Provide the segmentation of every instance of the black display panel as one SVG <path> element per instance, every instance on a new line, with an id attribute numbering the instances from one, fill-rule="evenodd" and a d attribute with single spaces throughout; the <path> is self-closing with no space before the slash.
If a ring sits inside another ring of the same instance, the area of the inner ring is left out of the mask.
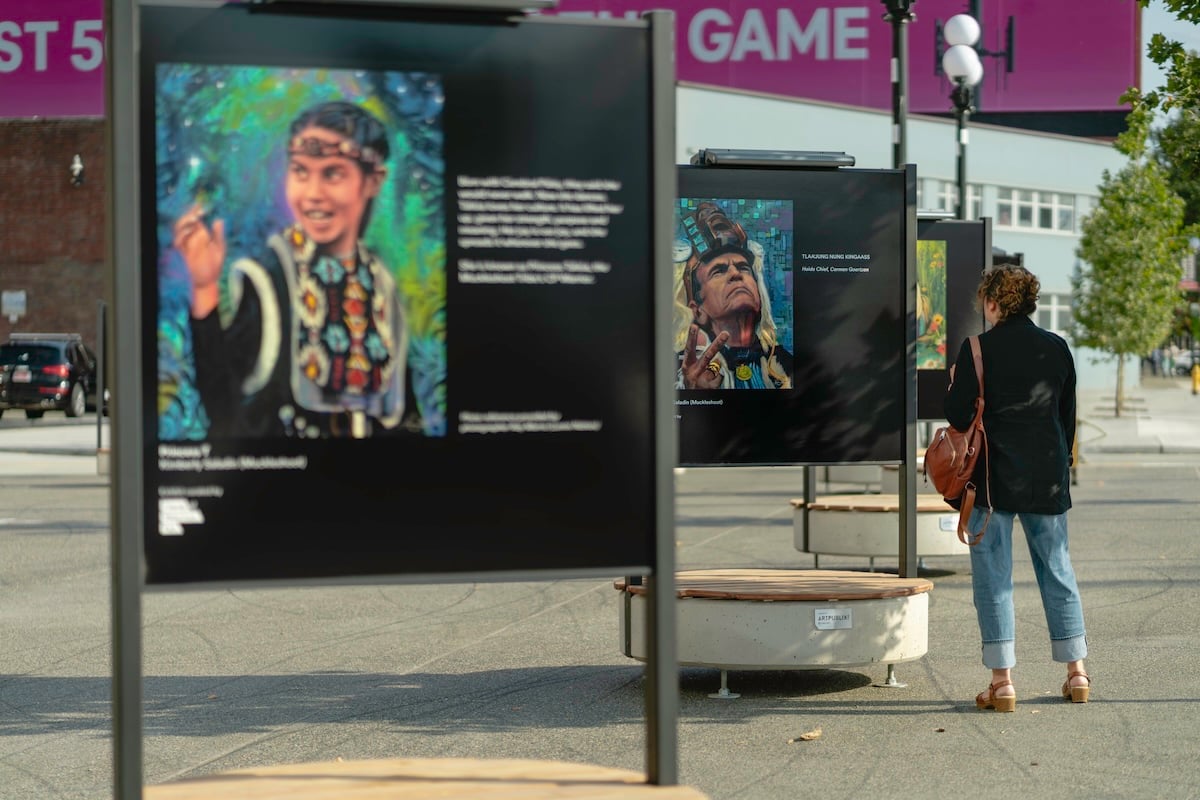
<path id="1" fill-rule="evenodd" d="M 653 568 L 655 496 L 652 138 L 649 27 L 637 22 L 589 23 L 374 8 L 241 6 L 213 10 L 146 6 L 141 13 L 140 95 L 143 363 L 157 367 L 143 376 L 146 552 L 147 584 L 340 578 L 364 576 Z"/>
<path id="2" fill-rule="evenodd" d="M 949 367 L 954 363 L 963 340 L 972 335 L 984 332 L 984 319 L 974 300 L 982 270 L 991 263 L 991 220 L 919 219 L 917 249 L 917 417 L 923 420 L 944 420 L 943 402 L 949 383 Z"/>
<path id="3" fill-rule="evenodd" d="M 682 167 L 679 173 L 675 259 L 675 349 L 678 361 L 676 411 L 679 430 L 679 461 L 683 465 L 900 462 L 905 421 L 905 267 L 915 232 L 908 230 L 906 179 L 903 170 L 816 170 Z"/>

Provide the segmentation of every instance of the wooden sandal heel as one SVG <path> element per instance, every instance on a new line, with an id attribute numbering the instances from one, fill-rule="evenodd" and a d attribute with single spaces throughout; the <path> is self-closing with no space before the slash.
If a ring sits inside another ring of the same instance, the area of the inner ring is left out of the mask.
<path id="1" fill-rule="evenodd" d="M 1075 703 L 1087 703 L 1089 698 L 1091 681 L 1089 676 L 1085 673 L 1080 671 L 1074 671 L 1069 673 L 1067 681 L 1063 684 L 1062 693 L 1063 699 Z M 1087 684 L 1082 686 L 1071 686 L 1071 680 L 1076 677 L 1081 677 L 1087 680 Z"/>
<path id="2" fill-rule="evenodd" d="M 990 684 L 987 690 L 981 693 L 975 698 L 977 707 L 982 710 L 992 709 L 998 712 L 1014 712 L 1016 703 L 1015 693 L 1010 696 L 996 696 L 996 690 L 1002 687 L 1014 685 L 1010 680 L 1005 680 L 998 683 Z"/>

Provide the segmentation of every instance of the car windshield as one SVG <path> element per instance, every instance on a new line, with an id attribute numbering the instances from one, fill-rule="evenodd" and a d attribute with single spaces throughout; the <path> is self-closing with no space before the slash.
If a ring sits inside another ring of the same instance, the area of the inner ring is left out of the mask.
<path id="1" fill-rule="evenodd" d="M 0 346 L 0 365 L 24 365 L 32 367 L 45 366 L 60 363 L 62 359 L 60 349 L 53 345 L 14 343 L 10 342 Z"/>

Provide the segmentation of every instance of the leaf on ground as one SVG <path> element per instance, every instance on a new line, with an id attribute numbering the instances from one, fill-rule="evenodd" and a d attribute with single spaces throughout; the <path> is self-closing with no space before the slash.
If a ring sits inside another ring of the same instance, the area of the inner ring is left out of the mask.
<path id="1" fill-rule="evenodd" d="M 812 741 L 818 739 L 822 736 L 822 728 L 816 728 L 798 736 L 788 740 L 789 744 L 801 741 Z"/>

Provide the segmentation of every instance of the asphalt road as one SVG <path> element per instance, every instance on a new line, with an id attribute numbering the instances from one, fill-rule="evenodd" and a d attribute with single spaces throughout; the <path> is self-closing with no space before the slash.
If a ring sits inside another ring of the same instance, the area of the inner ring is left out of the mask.
<path id="1" fill-rule="evenodd" d="M 1017 548 L 1018 657 L 1016 714 L 978 712 L 971 701 L 988 679 L 979 662 L 967 556 L 926 559 L 924 575 L 932 579 L 929 655 L 896 669 L 906 688 L 878 688 L 885 667 L 785 672 L 732 672 L 736 701 L 711 700 L 719 675 L 710 669 L 680 671 L 679 761 L 681 781 L 718 800 L 820 798 L 1199 798 L 1200 687 L 1193 678 L 1200 646 L 1196 609 L 1200 596 L 1200 458 L 1194 455 L 1097 453 L 1082 468 L 1070 522 L 1091 647 L 1092 703 L 1073 707 L 1057 697 L 1064 670 L 1052 662 L 1027 554 Z M 618 652 L 618 594 L 607 579 L 567 581 L 245 589 L 143 594 L 144 774 L 149 783 L 241 767 L 321 760 L 420 756 L 514 757 L 565 760 L 642 770 L 645 750 L 642 667 Z M 74 467 L 49 465 L 33 448 L 0 451 L 0 799 L 101 798 L 111 796 L 111 762 L 108 484 L 89 455 L 58 455 Z M 689 470 L 677 480 L 679 567 L 813 567 L 812 557 L 793 550 L 790 499 L 801 492 L 798 468 Z M 826 557 L 821 567 L 865 569 L 866 559 Z M 820 739 L 791 741 L 820 727 Z"/>

